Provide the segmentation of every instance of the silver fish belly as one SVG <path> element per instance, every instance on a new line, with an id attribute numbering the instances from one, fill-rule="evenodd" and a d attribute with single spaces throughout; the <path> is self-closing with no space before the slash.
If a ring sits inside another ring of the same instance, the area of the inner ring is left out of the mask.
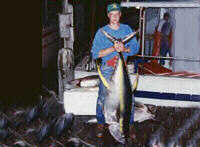
<path id="1" fill-rule="evenodd" d="M 132 89 L 131 85 L 127 71 L 123 57 L 121 53 L 119 53 L 119 59 L 114 73 L 110 84 L 109 93 L 107 97 L 105 99 L 104 106 L 104 110 L 105 120 L 108 125 L 109 123 L 109 128 L 110 132 L 116 140 L 117 140 L 122 143 L 124 143 L 127 136 L 129 132 L 129 125 L 131 113 L 132 103 Z M 119 119 L 118 121 L 117 115 L 117 111 L 119 109 Z"/>

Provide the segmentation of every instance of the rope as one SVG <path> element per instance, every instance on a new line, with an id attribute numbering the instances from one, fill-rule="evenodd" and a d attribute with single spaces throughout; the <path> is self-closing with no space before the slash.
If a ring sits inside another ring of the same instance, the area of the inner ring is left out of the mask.
<path id="1" fill-rule="evenodd" d="M 169 57 L 155 56 L 147 56 L 143 55 L 145 56 L 139 55 L 135 55 L 135 57 L 144 58 L 155 59 L 159 59 L 172 60 L 176 60 L 189 61 L 196 62 L 200 62 L 200 60 L 192 58 L 184 57 L 185 58 L 175 57 Z"/>

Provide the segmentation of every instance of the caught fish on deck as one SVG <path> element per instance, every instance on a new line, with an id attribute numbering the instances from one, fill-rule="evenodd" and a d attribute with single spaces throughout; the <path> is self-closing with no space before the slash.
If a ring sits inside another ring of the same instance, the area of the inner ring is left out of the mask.
<path id="1" fill-rule="evenodd" d="M 37 137 L 38 142 L 42 142 L 45 137 L 49 137 L 48 136 L 50 133 L 51 129 L 51 125 L 50 124 L 46 124 L 40 128 L 38 132 Z"/>
<path id="2" fill-rule="evenodd" d="M 16 110 L 18 111 L 14 112 L 14 116 L 11 118 L 13 119 L 12 123 L 15 128 L 16 128 L 25 123 L 26 122 L 27 112 L 24 110 Z"/>
<path id="3" fill-rule="evenodd" d="M 38 117 L 40 113 L 40 108 L 37 106 L 34 107 L 27 112 L 26 117 L 26 122 L 29 123 Z"/>
<path id="4" fill-rule="evenodd" d="M 30 128 L 26 130 L 25 135 L 27 135 L 35 133 L 36 129 L 34 129 Z"/>
<path id="5" fill-rule="evenodd" d="M 70 138 L 66 144 L 65 143 L 66 146 L 77 147 L 83 147 L 81 146 L 86 147 L 95 147 L 95 146 L 88 143 L 78 138 Z"/>
<path id="6" fill-rule="evenodd" d="M 134 110 L 135 108 L 134 113 L 134 121 L 136 122 L 140 122 L 138 123 L 145 121 L 145 120 L 154 119 L 155 115 L 153 114 L 149 111 L 147 106 L 141 103 L 135 101 L 135 103 Z"/>
<path id="7" fill-rule="evenodd" d="M 3 140 L 7 138 L 9 134 L 9 132 L 5 129 L 1 129 L 0 127 L 0 140 Z"/>
<path id="8" fill-rule="evenodd" d="M 16 142 L 15 142 L 13 146 L 14 147 L 37 147 L 35 146 L 31 145 L 24 141 L 20 140 Z"/>
<path id="9" fill-rule="evenodd" d="M 0 116 L 0 127 L 1 129 L 6 128 L 6 127 L 8 124 L 8 120 L 6 118 L 2 116 L 1 118 Z"/>
<path id="10" fill-rule="evenodd" d="M 57 120 L 56 118 L 52 120 L 51 119 L 50 123 L 42 125 L 39 129 L 35 132 L 35 130 L 33 130 L 31 131 L 30 129 L 30 134 L 36 132 L 34 133 L 36 133 L 37 140 L 40 144 L 45 138 L 49 137 L 52 131 L 53 131 L 53 127 L 55 123 Z"/>
<path id="11" fill-rule="evenodd" d="M 74 115 L 70 113 L 68 113 L 63 115 L 55 122 L 54 129 L 54 133 L 56 137 L 58 137 L 65 131 L 71 128 L 73 124 L 74 119 Z"/>
<path id="12" fill-rule="evenodd" d="M 49 136 L 50 136 L 51 132 L 53 131 L 53 127 L 55 123 L 57 120 L 56 118 L 52 120 L 51 119 L 50 123 L 42 125 L 36 132 L 37 141 L 40 143 L 46 138 Z M 36 130 L 32 130 L 33 134 L 35 131 Z"/>
<path id="13" fill-rule="evenodd" d="M 93 76 L 82 77 L 84 78 L 75 79 L 69 82 L 69 83 L 75 87 L 94 87 L 98 86 L 99 82 L 99 78 L 98 75 L 91 75 Z"/>

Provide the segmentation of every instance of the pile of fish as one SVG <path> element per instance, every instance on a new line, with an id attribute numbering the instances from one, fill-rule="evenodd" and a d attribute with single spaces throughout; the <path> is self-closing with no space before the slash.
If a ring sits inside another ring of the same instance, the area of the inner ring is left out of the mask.
<path id="1" fill-rule="evenodd" d="M 164 118 L 163 116 L 160 120 L 161 124 L 163 125 L 159 125 L 158 129 L 156 130 L 150 135 L 148 144 L 153 147 L 154 146 L 179 146 L 196 147 L 200 146 L 200 109 L 191 108 L 183 109 L 173 108 L 175 109 L 175 113 L 172 111 L 164 112 L 163 114 L 164 116 L 168 115 L 168 117 Z M 161 122 L 162 119 L 165 119 L 165 121 Z"/>
<path id="2" fill-rule="evenodd" d="M 32 107 L 24 108 L 13 106 L 5 107 L 7 106 L 0 105 L 0 146 L 6 147 L 13 146 L 29 147 L 40 146 L 48 146 L 55 147 L 59 146 L 80 147 L 92 147 L 97 146 L 102 147 L 107 146 L 111 147 L 124 146 L 115 140 L 108 130 L 102 140 L 96 137 L 96 131 L 97 127 L 96 123 L 91 123 L 90 119 L 95 116 L 75 116 L 69 113 L 64 114 L 63 103 L 59 101 L 54 91 L 48 91 L 48 93 L 40 97 L 40 101 Z M 184 108 L 162 107 L 150 105 L 146 105 L 135 103 L 135 121 L 134 125 L 136 132 L 136 140 L 128 142 L 128 146 L 147 146 L 151 147 L 158 146 L 162 147 L 166 146 L 173 147 L 177 146 L 198 147 L 200 146 L 200 109 L 194 108 Z M 153 117 L 153 119 L 148 119 Z"/>
<path id="3" fill-rule="evenodd" d="M 74 116 L 71 114 L 64 114 L 60 103 L 52 97 L 43 97 L 43 102 L 41 102 L 37 105 L 30 108 L 12 107 L 6 108 L 0 107 L 0 146 L 6 147 L 15 146 L 49 146 L 53 147 L 62 146 L 88 147 L 101 146 L 117 147 L 122 145 L 115 142 L 111 135 L 106 134 L 104 140 L 98 140 L 95 134 L 96 124 L 87 121 L 95 116 Z M 148 120 L 140 122 L 135 122 L 134 124 L 136 132 L 136 140 L 129 146 L 147 146 L 151 147 L 156 146 L 173 146 L 200 147 L 200 109 L 192 108 L 184 108 L 162 107 L 150 105 L 146 105 L 150 112 L 155 115 L 154 120 Z"/>
<path id="4" fill-rule="evenodd" d="M 194 108 L 186 108 L 164 107 L 150 105 L 146 105 L 148 109 L 151 113 L 155 115 L 155 118 L 139 122 L 138 121 L 134 123 L 136 138 L 134 141 L 130 140 L 127 147 L 137 146 L 138 147 L 175 147 L 180 146 L 180 147 L 184 146 L 189 147 L 200 147 L 200 119 L 199 112 L 200 114 L 200 109 Z M 108 128 L 103 139 L 100 142 L 96 137 L 94 132 L 96 128 L 95 120 L 91 121 L 86 124 L 82 123 L 86 120 L 88 120 L 87 116 L 80 116 L 76 119 L 75 123 L 77 127 L 75 131 L 79 137 L 84 139 L 87 142 L 96 146 L 105 147 L 103 146 L 116 147 L 123 147 L 122 143 L 117 142 L 109 133 Z"/>
<path id="5" fill-rule="evenodd" d="M 63 108 L 63 104 L 57 100 L 56 95 L 52 90 L 50 93 L 51 96 L 45 98 L 41 97 L 39 102 L 36 106 L 30 107 L 26 109 L 20 108 L 3 108 L 3 106 L 0 107 L 0 146 L 5 146 L 3 147 L 10 146 L 43 146 L 41 145 L 45 140 L 49 140 L 51 137 L 52 146 L 58 146 L 58 144 L 65 146 L 57 140 L 62 138 L 63 135 L 69 135 L 71 133 L 74 120 L 74 115 L 70 113 L 65 114 Z M 81 141 L 76 138 L 67 138 L 70 140 L 65 143 L 72 143 L 76 144 Z"/>

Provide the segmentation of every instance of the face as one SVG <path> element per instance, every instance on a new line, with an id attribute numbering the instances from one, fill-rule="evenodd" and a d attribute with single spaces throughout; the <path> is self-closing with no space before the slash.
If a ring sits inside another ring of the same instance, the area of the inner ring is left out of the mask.
<path id="1" fill-rule="evenodd" d="M 164 20 L 168 21 L 169 17 L 167 15 L 166 17 L 165 15 Z"/>
<path id="2" fill-rule="evenodd" d="M 112 11 L 108 13 L 108 17 L 110 21 L 110 23 L 115 24 L 119 23 L 120 18 L 121 16 L 121 12 L 119 11 Z"/>

